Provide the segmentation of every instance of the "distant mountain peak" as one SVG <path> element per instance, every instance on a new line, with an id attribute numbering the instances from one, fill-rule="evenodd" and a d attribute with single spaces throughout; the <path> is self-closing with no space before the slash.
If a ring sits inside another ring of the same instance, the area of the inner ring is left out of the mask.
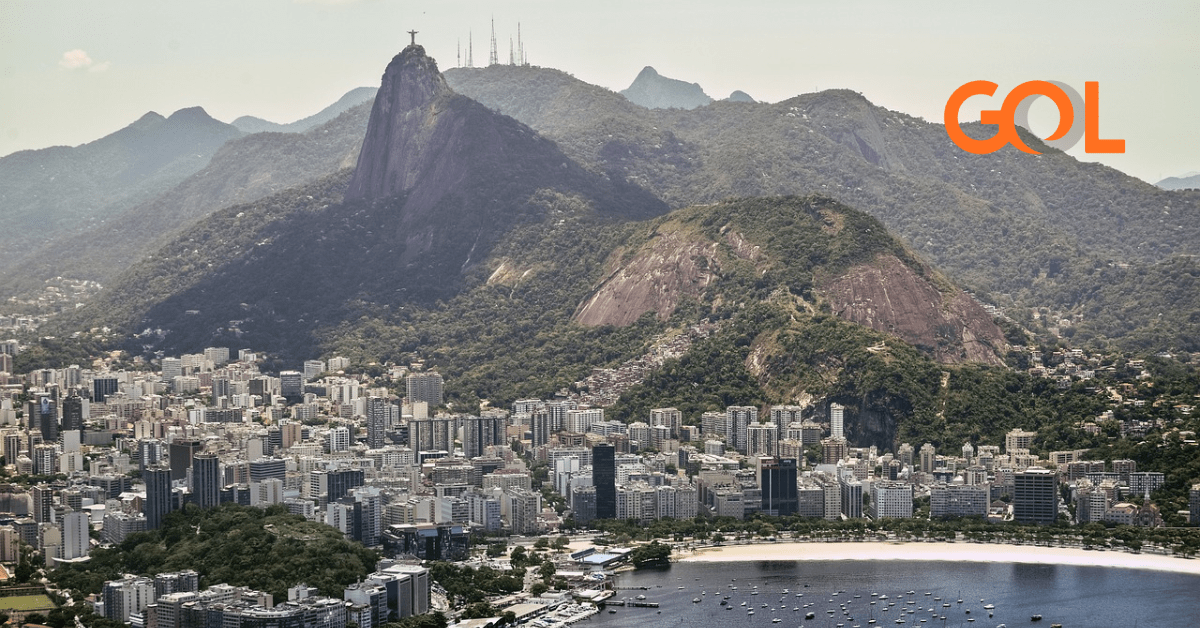
<path id="1" fill-rule="evenodd" d="M 160 114 L 153 111 L 149 111 L 129 126 L 133 126 L 150 123 L 157 123 L 166 119 Z"/>
<path id="2" fill-rule="evenodd" d="M 669 108 L 692 109 L 709 104 L 712 100 L 697 83 L 691 83 L 663 76 L 651 66 L 645 66 L 628 89 L 619 92 L 630 101 L 643 107 L 665 109 Z"/>
<path id="3" fill-rule="evenodd" d="M 169 121 L 206 121 L 214 120 L 201 106 L 194 106 L 193 107 L 183 108 L 178 110 L 170 115 L 167 119 Z"/>
<path id="4" fill-rule="evenodd" d="M 739 102 L 754 103 L 756 102 L 750 95 L 743 91 L 739 90 L 734 90 L 726 100 L 728 101 Z"/>
<path id="5" fill-rule="evenodd" d="M 392 59 L 385 70 L 377 99 L 385 95 L 392 100 L 389 105 L 400 110 L 409 110 L 425 106 L 438 97 L 453 93 L 440 72 L 434 59 L 426 55 L 425 50 L 421 45 L 413 44 L 406 47 Z"/>

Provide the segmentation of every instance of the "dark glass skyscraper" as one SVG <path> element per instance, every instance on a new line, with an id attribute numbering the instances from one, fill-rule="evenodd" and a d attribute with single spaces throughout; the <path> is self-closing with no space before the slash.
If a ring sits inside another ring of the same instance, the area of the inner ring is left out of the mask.
<path id="1" fill-rule="evenodd" d="M 188 469 L 192 467 L 192 462 L 193 454 L 201 449 L 202 445 L 201 441 L 192 439 L 181 439 L 171 443 L 169 447 L 169 456 L 171 476 L 171 480 L 181 480 L 186 478 Z"/>
<path id="2" fill-rule="evenodd" d="M 146 486 L 146 499 L 143 505 L 143 511 L 146 518 L 146 525 L 149 530 L 158 529 L 162 524 L 164 518 L 171 510 L 172 506 L 171 483 L 171 473 L 169 468 L 158 466 L 151 466 L 142 473 Z"/>
<path id="3" fill-rule="evenodd" d="M 615 448 L 608 443 L 594 446 L 592 453 L 593 465 L 593 483 L 596 489 L 595 506 L 596 519 L 612 519 L 616 517 L 616 495 Z"/>
<path id="4" fill-rule="evenodd" d="M 192 456 L 192 502 L 203 508 L 210 508 L 220 504 L 220 491 L 222 487 L 219 457 L 215 454 L 199 453 Z"/>
<path id="5" fill-rule="evenodd" d="M 83 429 L 83 399 L 75 393 L 63 400 L 62 431 L 77 431 Z"/>
<path id="6" fill-rule="evenodd" d="M 104 403 L 109 395 L 116 393 L 119 389 L 119 383 L 116 377 L 98 377 L 93 379 L 93 386 L 92 401 L 96 403 Z"/>
<path id="7" fill-rule="evenodd" d="M 1057 472 L 1037 467 L 1031 467 L 1014 474 L 1013 512 L 1015 520 L 1021 523 L 1029 523 L 1049 525 L 1056 522 L 1058 511 L 1058 483 Z"/>
<path id="8" fill-rule="evenodd" d="M 39 430 L 42 437 L 42 442 L 49 443 L 57 442 L 59 435 L 59 427 L 57 409 L 57 404 L 49 395 L 44 395 L 29 401 L 27 405 L 27 425 L 30 430 Z"/>
<path id="9" fill-rule="evenodd" d="M 797 471 L 796 460 L 772 458 L 759 458 L 759 483 L 762 499 L 762 510 L 765 514 L 781 516 L 794 515 L 798 510 Z"/>

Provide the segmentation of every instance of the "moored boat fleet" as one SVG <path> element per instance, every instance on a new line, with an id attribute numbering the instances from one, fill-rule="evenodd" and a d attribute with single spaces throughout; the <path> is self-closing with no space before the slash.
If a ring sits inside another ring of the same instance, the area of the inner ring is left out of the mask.
<path id="1" fill-rule="evenodd" d="M 865 600 L 864 595 L 838 590 L 826 593 L 803 583 L 794 591 L 790 588 L 774 589 L 752 583 L 739 586 L 734 578 L 729 584 L 717 587 L 715 591 L 704 590 L 690 601 L 695 604 L 712 602 L 722 611 L 742 611 L 749 622 L 765 620 L 775 624 L 787 622 L 800 628 L 821 628 L 825 626 L 840 628 L 862 628 L 878 626 L 888 623 L 936 626 L 973 624 L 986 613 L 988 619 L 994 617 L 996 605 L 980 598 L 980 607 L 974 607 L 959 595 L 944 598 L 929 590 L 922 595 L 913 590 L 890 595 L 873 591 Z M 1034 614 L 1030 619 L 1035 622 L 1042 618 Z M 1057 623 L 1050 628 L 1062 628 Z M 999 624 L 996 628 L 1004 628 L 1005 624 Z M 686 587 L 679 586 L 681 593 Z"/>

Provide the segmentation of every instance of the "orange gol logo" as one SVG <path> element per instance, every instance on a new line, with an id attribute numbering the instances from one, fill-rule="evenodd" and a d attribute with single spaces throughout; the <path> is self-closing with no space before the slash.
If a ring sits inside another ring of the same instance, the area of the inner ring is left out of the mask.
<path id="1" fill-rule="evenodd" d="M 1022 151 L 1033 154 L 1042 154 L 1026 146 L 1017 133 L 1017 125 L 1028 129 L 1028 109 L 1037 96 L 1046 96 L 1054 102 L 1059 111 L 1059 124 L 1054 133 L 1044 140 L 1048 145 L 1064 151 L 1075 145 L 1082 134 L 1085 141 L 1085 153 L 1125 153 L 1124 139 L 1099 139 L 1099 94 L 1098 81 L 1085 82 L 1085 98 L 1080 98 L 1078 93 L 1065 83 L 1038 80 L 1021 83 L 1008 94 L 1000 110 L 985 110 L 980 112 L 980 122 L 999 126 L 998 131 L 992 138 L 980 140 L 974 139 L 964 133 L 958 119 L 961 106 L 970 97 L 978 95 L 992 96 L 998 87 L 996 83 L 980 80 L 970 82 L 955 90 L 946 104 L 944 122 L 948 137 L 962 150 L 975 154 L 990 154 L 1010 143 Z M 1084 114 L 1084 125 L 1076 125 L 1075 114 L 1082 100 Z"/>

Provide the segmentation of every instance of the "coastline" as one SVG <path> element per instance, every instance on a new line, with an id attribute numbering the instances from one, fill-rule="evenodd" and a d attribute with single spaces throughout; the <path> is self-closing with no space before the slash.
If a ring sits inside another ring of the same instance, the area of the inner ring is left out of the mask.
<path id="1" fill-rule="evenodd" d="M 791 542 L 763 543 L 702 548 L 693 553 L 679 556 L 676 562 L 805 561 L 889 560 L 1015 563 L 1086 566 L 1163 571 L 1200 576 L 1200 560 L 1153 554 L 1136 554 L 1120 551 L 1103 551 L 1056 547 L 998 544 L 887 541 L 883 542 Z"/>

